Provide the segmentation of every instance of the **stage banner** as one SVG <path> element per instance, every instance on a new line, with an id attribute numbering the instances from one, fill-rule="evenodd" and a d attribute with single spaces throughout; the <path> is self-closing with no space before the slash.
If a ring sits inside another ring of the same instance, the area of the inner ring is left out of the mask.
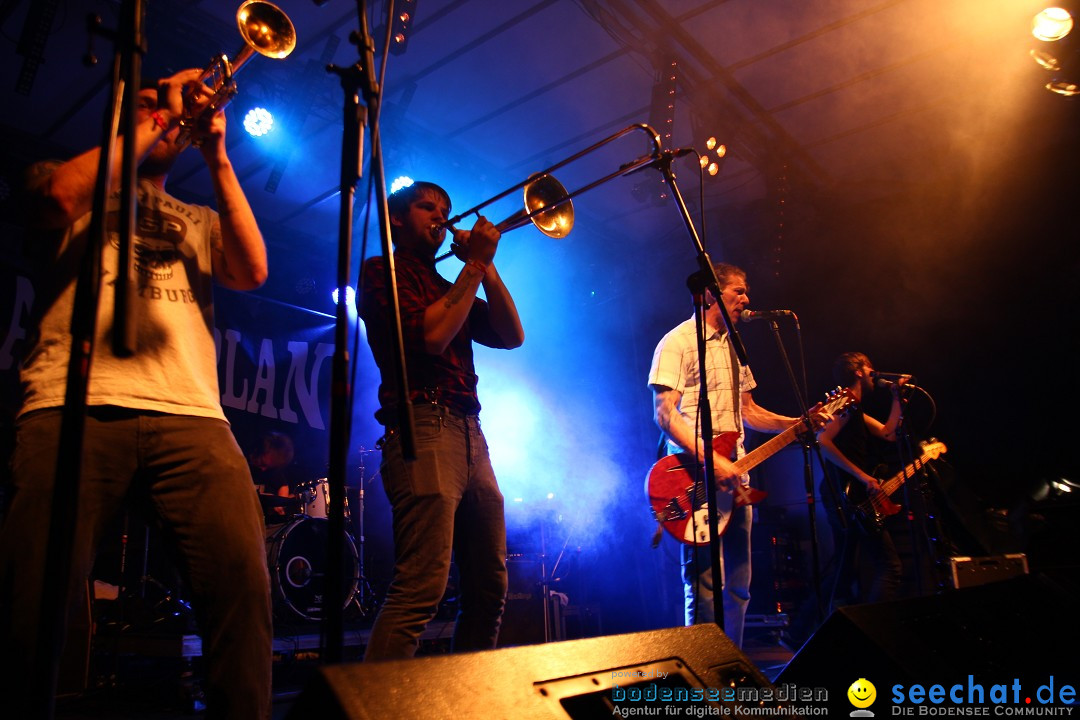
<path id="1" fill-rule="evenodd" d="M 324 469 L 328 452 L 328 435 L 334 320 L 332 316 L 251 294 L 219 289 L 215 293 L 215 324 L 214 331 L 222 406 L 245 453 L 249 454 L 255 450 L 261 436 L 270 431 L 282 432 L 292 437 L 297 451 L 297 463 L 317 474 Z"/>

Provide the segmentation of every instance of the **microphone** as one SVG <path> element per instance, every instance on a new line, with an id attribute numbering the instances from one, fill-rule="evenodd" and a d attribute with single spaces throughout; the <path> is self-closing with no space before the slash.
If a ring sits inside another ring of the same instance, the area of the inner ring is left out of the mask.
<path id="1" fill-rule="evenodd" d="M 655 167 L 661 162 L 669 158 L 673 159 L 696 153 L 695 149 L 691 147 L 684 147 L 671 150 L 663 150 L 658 153 L 653 153 L 642 156 L 632 161 L 623 164 L 618 168 L 625 176 L 629 176 L 641 171 Z M 631 170 L 627 170 L 636 165 L 640 165 Z"/>
<path id="2" fill-rule="evenodd" d="M 762 319 L 772 319 L 783 316 L 794 316 L 793 312 L 789 310 L 776 310 L 754 311 L 744 309 L 741 313 L 740 318 L 743 322 L 747 322 Z"/>
<path id="3" fill-rule="evenodd" d="M 881 379 L 895 383 L 902 382 L 915 382 L 916 378 L 912 375 L 906 374 L 871 371 L 869 374 L 870 378 L 877 380 L 877 379 Z"/>

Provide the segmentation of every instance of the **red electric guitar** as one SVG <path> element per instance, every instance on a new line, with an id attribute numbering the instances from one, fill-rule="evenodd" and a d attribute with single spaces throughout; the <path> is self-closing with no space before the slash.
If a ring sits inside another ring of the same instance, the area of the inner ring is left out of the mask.
<path id="1" fill-rule="evenodd" d="M 850 479 L 843 489 L 854 512 L 855 519 L 868 531 L 879 530 L 887 517 L 895 514 L 901 510 L 901 506 L 889 497 L 896 493 L 908 478 L 915 476 L 926 462 L 938 459 L 948 449 L 943 442 L 932 438 L 920 443 L 920 455 L 900 471 L 888 478 L 877 480 L 882 493 L 871 496 L 863 483 Z"/>
<path id="2" fill-rule="evenodd" d="M 683 543 L 696 546 L 709 544 L 709 532 L 702 466 L 692 454 L 679 452 L 662 458 L 649 471 L 645 488 L 654 516 L 667 532 Z M 804 428 L 800 420 L 733 463 L 740 475 L 747 472 L 792 442 Z M 718 533 L 723 534 L 733 509 L 759 502 L 767 496 L 766 492 L 739 485 L 736 491 L 717 492 Z M 849 391 L 838 387 L 827 395 L 826 401 L 811 410 L 811 414 L 823 411 L 838 417 L 855 402 Z M 713 450 L 724 457 L 732 457 L 738 438 L 738 432 L 724 432 L 713 438 Z"/>

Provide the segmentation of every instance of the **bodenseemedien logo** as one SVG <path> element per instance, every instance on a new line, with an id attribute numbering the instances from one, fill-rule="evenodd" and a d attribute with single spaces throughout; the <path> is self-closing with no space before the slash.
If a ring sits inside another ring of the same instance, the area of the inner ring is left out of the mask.
<path id="1" fill-rule="evenodd" d="M 874 702 L 876 698 L 876 688 L 870 681 L 864 678 L 860 678 L 849 686 L 847 693 L 848 700 L 856 709 L 850 713 L 850 717 L 874 717 L 874 713 L 868 709 Z"/>

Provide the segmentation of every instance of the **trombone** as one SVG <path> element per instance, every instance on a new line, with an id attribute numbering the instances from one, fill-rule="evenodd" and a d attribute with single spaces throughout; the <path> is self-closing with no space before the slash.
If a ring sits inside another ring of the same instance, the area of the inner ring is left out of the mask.
<path id="1" fill-rule="evenodd" d="M 209 117 L 226 106 L 238 92 L 234 77 L 241 67 L 257 53 L 273 59 L 283 59 L 292 52 L 296 44 L 295 28 L 286 13 L 272 3 L 265 0 L 246 0 L 238 8 L 236 18 L 239 31 L 245 44 L 231 61 L 224 53 L 216 56 L 202 73 L 199 80 L 204 86 L 203 90 L 209 93 L 210 99 L 196 117 L 189 117 L 186 112 L 181 121 L 176 143 L 185 146 L 189 143 L 199 144 L 198 138 L 192 138 L 192 133 L 202 118 Z"/>
<path id="2" fill-rule="evenodd" d="M 524 188 L 524 207 L 495 225 L 500 232 L 507 232 L 531 223 L 543 234 L 556 239 L 566 237 L 572 229 L 574 223 L 573 198 L 610 180 L 637 170 L 655 161 L 661 154 L 661 145 L 659 135 L 650 125 L 639 123 L 627 127 L 609 136 L 542 171 L 532 174 L 525 180 L 510 187 L 496 195 L 434 227 L 433 230 L 447 228 L 453 231 L 457 222 L 517 190 Z M 630 133 L 639 131 L 647 133 L 653 152 L 622 165 L 616 170 L 569 193 L 550 173 Z M 436 263 L 453 255 L 453 250 L 436 257 Z"/>

